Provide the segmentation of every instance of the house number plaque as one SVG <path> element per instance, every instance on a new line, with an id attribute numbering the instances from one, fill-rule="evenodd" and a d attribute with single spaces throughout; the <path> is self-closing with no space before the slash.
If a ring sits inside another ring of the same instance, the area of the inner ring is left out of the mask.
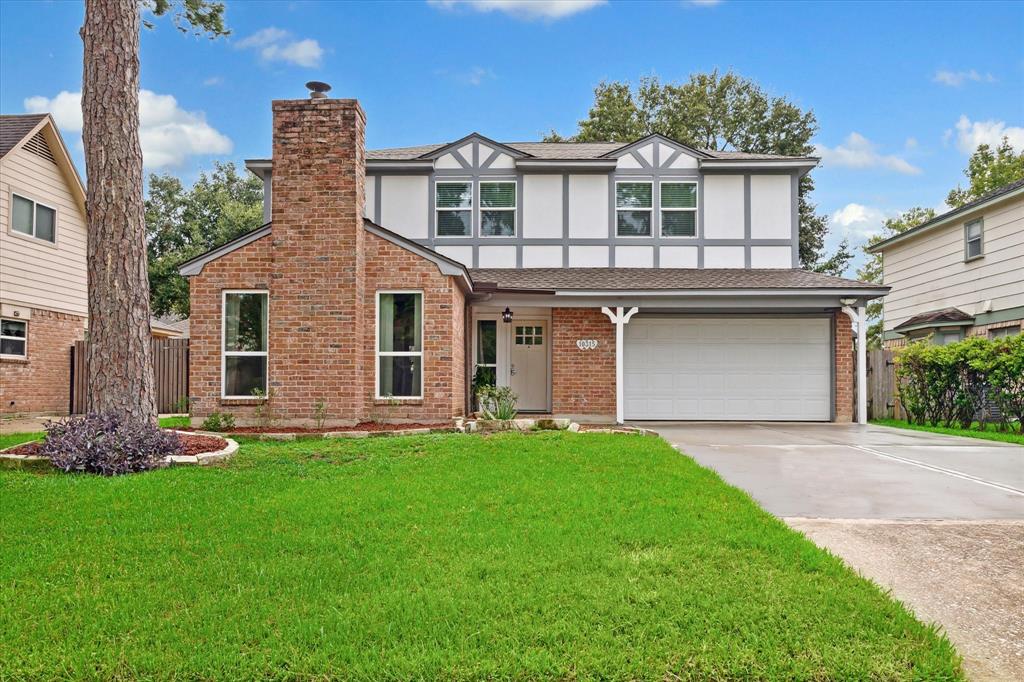
<path id="1" fill-rule="evenodd" d="M 577 347 L 581 350 L 595 350 L 598 346 L 598 341 L 595 339 L 578 339 L 576 342 Z"/>

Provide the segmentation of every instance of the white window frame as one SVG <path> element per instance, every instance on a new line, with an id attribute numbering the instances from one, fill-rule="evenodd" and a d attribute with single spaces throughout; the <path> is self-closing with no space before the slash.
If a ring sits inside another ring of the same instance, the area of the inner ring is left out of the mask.
<path id="1" fill-rule="evenodd" d="M 426 306 L 424 291 L 417 289 L 389 289 L 385 290 L 378 290 L 375 295 L 374 324 L 375 331 L 374 344 L 374 362 L 375 366 L 374 393 L 375 400 L 381 401 L 385 400 L 404 401 L 420 401 L 424 400 L 425 362 L 424 358 Z M 420 296 L 421 302 L 420 351 L 380 351 L 380 296 L 390 294 L 416 294 Z M 420 390 L 418 396 L 381 396 L 380 391 L 380 357 L 419 357 L 421 366 L 420 373 Z"/>
<path id="2" fill-rule="evenodd" d="M 659 218 L 658 233 L 661 239 L 666 239 L 696 240 L 698 236 L 698 210 L 700 202 L 699 189 L 699 185 L 696 179 L 679 178 L 681 179 L 664 179 L 659 182 Z M 690 184 L 694 186 L 696 199 L 694 208 L 666 208 L 661 200 L 662 195 L 662 187 L 666 184 Z M 692 236 L 680 235 L 668 235 L 664 234 L 662 216 L 666 212 L 692 212 L 694 215 L 694 233 Z"/>
<path id="3" fill-rule="evenodd" d="M 616 239 L 652 239 L 655 235 L 654 206 L 655 202 L 654 191 L 654 179 L 616 179 L 614 200 L 615 210 L 615 224 L 614 226 Z M 630 207 L 619 207 L 617 187 L 621 183 L 636 184 L 649 184 L 651 187 L 651 206 L 648 208 Z M 647 211 L 650 215 L 650 234 L 646 235 L 623 235 L 618 233 L 618 215 L 620 211 Z"/>
<path id="4" fill-rule="evenodd" d="M 474 321 L 473 336 L 473 377 L 469 378 L 472 381 L 476 374 L 477 368 L 493 368 L 495 372 L 495 384 L 498 385 L 499 377 L 498 347 L 500 344 L 500 331 L 502 323 L 497 315 L 478 316 Z M 477 356 L 480 342 L 480 322 L 493 322 L 495 325 L 495 363 L 490 363 L 480 362 Z"/>
<path id="5" fill-rule="evenodd" d="M 267 358 L 265 377 L 266 383 L 264 387 L 265 394 L 269 389 L 270 380 L 269 363 L 270 300 L 268 289 L 228 289 L 222 290 L 221 325 L 221 398 L 228 400 L 254 399 L 253 395 L 238 396 L 226 394 L 226 359 L 228 355 L 235 356 L 262 356 Z M 267 304 L 267 326 L 265 330 L 264 351 L 227 351 L 225 347 L 226 341 L 226 303 L 227 297 L 232 294 L 262 294 L 266 296 Z"/>
<path id="6" fill-rule="evenodd" d="M 967 262 L 982 258 L 985 254 L 984 247 L 984 225 L 983 218 L 977 218 L 977 219 L 969 221 L 964 224 L 964 261 Z M 977 223 L 979 228 L 979 234 L 976 240 L 979 246 L 979 253 L 973 256 L 969 254 L 970 243 L 975 240 L 972 240 L 969 235 L 969 228 Z"/>
<path id="7" fill-rule="evenodd" d="M 0 328 L 0 339 L 4 338 L 24 342 L 24 354 L 0 354 L 0 357 L 7 359 L 27 360 L 28 356 L 29 330 L 29 320 L 10 317 L 5 317 L 0 319 L 11 322 L 18 322 L 25 325 L 25 337 L 4 336 Z"/>
<path id="8" fill-rule="evenodd" d="M 443 180 L 435 180 L 434 187 L 434 238 L 437 239 L 465 239 L 474 237 L 474 213 L 479 202 L 477 201 L 475 184 L 472 179 L 447 178 Z M 462 235 L 443 235 L 439 234 L 439 225 L 438 214 L 442 211 L 468 211 L 470 216 L 470 233 Z M 437 202 L 437 194 L 438 186 L 445 184 L 457 184 L 470 186 L 470 205 L 467 207 L 438 207 Z"/>
<path id="9" fill-rule="evenodd" d="M 481 198 L 477 203 L 477 223 L 479 226 L 479 235 L 481 239 L 510 239 L 518 237 L 518 217 L 517 213 L 518 201 L 518 183 L 516 179 L 511 178 L 509 179 L 500 179 L 480 180 L 478 183 L 481 189 L 478 194 Z M 486 184 L 513 184 L 515 192 L 515 200 L 512 207 L 508 208 L 483 207 L 482 202 L 482 186 Z M 500 211 L 511 212 L 513 216 L 513 235 L 484 235 L 483 230 L 482 211 Z"/>
<path id="10" fill-rule="evenodd" d="M 58 242 L 58 226 L 59 212 L 58 207 L 37 199 L 19 191 L 11 190 L 9 194 L 9 208 L 10 215 L 8 229 L 9 234 L 16 237 L 32 240 L 51 247 L 56 247 Z M 15 197 L 32 203 L 32 234 L 30 234 L 14 229 L 14 201 Z M 36 236 L 37 212 L 39 205 L 54 212 L 54 237 L 52 241 Z"/>

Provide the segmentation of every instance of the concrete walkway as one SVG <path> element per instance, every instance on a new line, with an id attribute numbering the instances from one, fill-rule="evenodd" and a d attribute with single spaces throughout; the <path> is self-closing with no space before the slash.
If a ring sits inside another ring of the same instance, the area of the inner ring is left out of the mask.
<path id="1" fill-rule="evenodd" d="M 727 482 L 744 489 L 766 508 L 908 604 L 923 621 L 940 623 L 963 656 L 971 679 L 990 680 L 1024 679 L 1024 446 L 867 425 L 800 424 L 644 423 L 703 465 L 716 470 Z"/>

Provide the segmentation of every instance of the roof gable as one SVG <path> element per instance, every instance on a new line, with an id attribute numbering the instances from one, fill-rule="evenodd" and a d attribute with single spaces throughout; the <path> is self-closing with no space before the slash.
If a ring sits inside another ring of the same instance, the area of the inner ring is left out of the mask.
<path id="1" fill-rule="evenodd" d="M 476 132 L 473 132 L 455 141 L 441 146 L 422 154 L 416 158 L 435 160 L 449 152 L 461 150 L 468 144 L 477 143 L 481 143 L 491 148 L 505 153 L 515 158 L 522 158 L 531 156 L 522 151 L 491 139 Z M 466 161 L 472 162 L 471 158 Z"/>
<path id="2" fill-rule="evenodd" d="M 30 114 L 28 115 L 0 115 L 0 159 L 27 146 L 29 151 L 54 162 L 62 172 L 69 189 L 84 216 L 86 212 L 86 202 L 85 187 L 51 114 Z M 49 155 L 43 154 L 43 147 Z"/>

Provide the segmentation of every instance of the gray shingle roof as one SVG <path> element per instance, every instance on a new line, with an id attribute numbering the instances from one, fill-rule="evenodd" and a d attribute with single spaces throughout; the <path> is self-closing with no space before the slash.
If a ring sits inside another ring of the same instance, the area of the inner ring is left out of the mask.
<path id="1" fill-rule="evenodd" d="M 526 268 L 522 269 L 471 269 L 470 274 L 477 289 L 486 288 L 486 284 L 493 284 L 499 289 L 526 290 L 585 290 L 589 291 L 632 290 L 737 289 L 887 289 L 878 285 L 796 269 L 684 269 L 662 268 Z"/>
<path id="2" fill-rule="evenodd" d="M 894 328 L 895 332 L 910 327 L 932 323 L 962 322 L 967 323 L 973 322 L 974 318 L 956 307 L 951 307 L 943 309 L 925 312 L 914 316 Z"/>
<path id="3" fill-rule="evenodd" d="M 9 115 L 0 115 L 0 156 L 4 156 L 26 136 L 41 120 L 45 118 L 47 114 L 31 114 Z"/>
<path id="4" fill-rule="evenodd" d="M 548 160 L 589 160 L 598 159 L 627 145 L 619 142 L 590 142 L 586 143 L 568 142 L 534 142 L 503 142 L 499 143 L 537 159 Z M 414 160 L 451 143 L 368 150 L 365 157 L 369 160 L 381 160 L 402 161 Z M 799 159 L 808 157 L 800 157 L 727 151 L 701 150 L 714 159 L 731 160 Z"/>

